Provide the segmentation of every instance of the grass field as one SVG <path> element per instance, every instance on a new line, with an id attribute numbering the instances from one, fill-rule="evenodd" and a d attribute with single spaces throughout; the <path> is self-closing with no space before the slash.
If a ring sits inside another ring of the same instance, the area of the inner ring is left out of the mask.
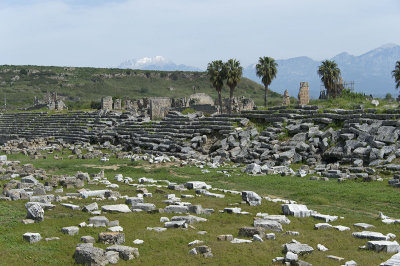
<path id="1" fill-rule="evenodd" d="M 105 174 L 112 183 L 115 174 L 120 173 L 136 180 L 141 177 L 164 179 L 181 183 L 191 180 L 203 180 L 215 187 L 240 190 L 253 190 L 263 196 L 276 196 L 298 201 L 319 212 L 345 217 L 330 224 L 350 226 L 351 231 L 339 232 L 333 229 L 321 230 L 314 230 L 313 225 L 322 221 L 311 218 L 299 218 L 289 217 L 292 222 L 288 225 L 283 225 L 284 231 L 299 231 L 301 236 L 293 236 L 277 233 L 277 240 L 267 240 L 263 243 L 233 244 L 216 240 L 216 236 L 222 234 L 231 234 L 237 237 L 239 227 L 252 226 L 253 218 L 257 212 L 266 212 L 270 214 L 281 214 L 280 205 L 263 200 L 262 206 L 251 207 L 241 203 L 240 197 L 227 194 L 224 199 L 198 197 L 187 200 L 193 203 L 200 204 L 205 208 L 214 208 L 217 212 L 207 217 L 208 222 L 194 224 L 196 229 L 171 229 L 161 233 L 145 230 L 147 226 L 153 227 L 162 225 L 159 221 L 160 217 L 167 216 L 171 218 L 173 214 L 149 214 L 143 213 L 105 214 L 111 220 L 118 220 L 123 228 L 126 236 L 126 245 L 133 246 L 132 240 L 143 239 L 144 245 L 138 245 L 141 258 L 132 262 L 120 261 L 120 265 L 130 264 L 153 265 L 195 265 L 201 264 L 224 265 L 270 265 L 273 258 L 282 255 L 282 245 L 294 238 L 315 248 L 319 242 L 330 248 L 328 252 L 315 251 L 302 259 L 315 265 L 340 265 L 340 263 L 326 258 L 329 254 L 355 260 L 360 265 L 377 265 L 392 255 L 359 250 L 357 246 L 366 245 L 366 240 L 355 239 L 350 233 L 361 230 L 354 227 L 354 223 L 363 222 L 375 225 L 374 231 L 399 234 L 400 225 L 385 225 L 377 219 L 378 211 L 382 211 L 387 215 L 400 219 L 400 203 L 399 190 L 388 186 L 387 182 L 378 182 L 366 183 L 351 181 L 339 184 L 336 180 L 324 181 L 311 181 L 307 178 L 274 176 L 250 176 L 241 173 L 240 169 L 230 165 L 219 169 L 209 169 L 211 173 L 203 174 L 199 168 L 187 166 L 183 167 L 172 164 L 154 166 L 144 162 L 132 162 L 126 159 L 111 158 L 109 162 L 101 163 L 97 160 L 54 160 L 53 158 L 34 160 L 22 155 L 9 155 L 9 159 L 33 164 L 38 168 L 46 169 L 50 174 L 75 174 L 78 170 L 91 173 L 99 173 L 99 167 L 106 167 Z M 26 216 L 25 201 L 6 202 L 0 201 L 0 265 L 34 264 L 39 265 L 69 265 L 74 263 L 73 257 L 75 246 L 82 235 L 91 235 L 96 238 L 98 233 L 105 230 L 100 228 L 81 228 L 79 234 L 74 236 L 63 235 L 60 230 L 65 226 L 76 225 L 88 219 L 92 215 L 79 211 L 74 211 L 58 205 L 54 210 L 45 212 L 45 221 L 36 224 L 24 225 L 19 221 Z M 188 255 L 190 248 L 186 245 L 196 239 L 203 240 L 211 248 L 215 258 L 209 259 Z M 24 232 L 40 232 L 43 237 L 59 236 L 60 240 L 47 242 L 43 240 L 31 245 L 21 239 Z M 237 202 L 243 210 L 249 211 L 252 215 L 229 215 L 217 211 Z M 146 198 L 146 202 L 154 202 L 158 208 L 166 207 L 161 201 L 165 197 L 151 189 L 154 198 Z M 121 195 L 136 196 L 134 187 L 119 183 Z M 93 201 L 90 199 L 77 199 L 70 202 L 82 206 Z M 115 202 L 102 201 L 99 205 L 124 203 L 123 198 Z M 207 235 L 198 235 L 196 231 L 207 230 Z M 96 246 L 104 248 L 106 246 L 97 242 Z M 224 175 L 221 170 L 227 171 L 231 176 Z M 92 189 L 105 187 L 90 185 Z M 193 190 L 181 194 L 194 194 Z M 63 192 L 75 192 L 75 188 Z M 170 191 L 178 196 L 180 192 Z M 111 166 L 119 168 L 111 171 Z"/>

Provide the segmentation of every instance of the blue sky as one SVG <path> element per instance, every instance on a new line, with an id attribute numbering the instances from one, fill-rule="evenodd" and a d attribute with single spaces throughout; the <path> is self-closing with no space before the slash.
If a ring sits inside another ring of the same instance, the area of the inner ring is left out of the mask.
<path id="1" fill-rule="evenodd" d="M 269 56 L 279 59 L 301 56 L 308 56 L 314 59 L 326 59 L 344 51 L 357 55 L 387 43 L 400 44 L 400 1 L 396 0 L 279 0 L 167 0 L 122 0 L 118 1 L 96 0 L 13 0 L 0 0 L 0 64 L 29 64 L 109 67 L 116 66 L 123 60 L 148 56 L 162 55 L 179 64 L 185 64 L 204 68 L 209 61 L 219 59 L 237 58 L 246 66 L 257 61 L 259 56 Z"/>

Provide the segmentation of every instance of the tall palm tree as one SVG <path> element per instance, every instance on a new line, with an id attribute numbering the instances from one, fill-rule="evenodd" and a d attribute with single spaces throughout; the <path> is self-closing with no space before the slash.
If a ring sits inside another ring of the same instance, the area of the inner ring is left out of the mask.
<path id="1" fill-rule="evenodd" d="M 396 64 L 395 68 L 392 72 L 392 75 L 395 80 L 396 84 L 396 89 L 400 88 L 400 61 L 397 61 Z"/>
<path id="2" fill-rule="evenodd" d="M 229 114 L 231 114 L 232 110 L 232 105 L 233 93 L 235 88 L 240 81 L 242 76 L 243 69 L 240 65 L 240 62 L 235 59 L 229 59 L 227 63 L 225 63 L 226 75 L 226 83 L 229 88 L 230 88 L 229 103 Z"/>
<path id="3" fill-rule="evenodd" d="M 262 79 L 262 82 L 265 88 L 264 101 L 264 105 L 266 108 L 267 104 L 267 97 L 268 87 L 276 76 L 277 74 L 277 67 L 278 65 L 273 58 L 269 57 L 260 57 L 257 65 L 256 66 L 256 75 Z"/>
<path id="4" fill-rule="evenodd" d="M 327 60 L 323 61 L 319 67 L 317 72 L 319 76 L 320 76 L 325 88 L 326 88 L 328 97 L 331 97 L 336 98 L 339 94 L 340 93 L 337 89 L 337 85 L 339 81 L 341 74 L 341 72 L 337 65 L 335 61 L 334 61 Z"/>
<path id="5" fill-rule="evenodd" d="M 208 64 L 207 71 L 211 82 L 213 87 L 217 90 L 220 109 L 220 113 L 222 113 L 222 94 L 221 96 L 223 85 L 224 85 L 224 81 L 226 78 L 226 71 L 225 64 L 220 60 L 216 60 Z"/>

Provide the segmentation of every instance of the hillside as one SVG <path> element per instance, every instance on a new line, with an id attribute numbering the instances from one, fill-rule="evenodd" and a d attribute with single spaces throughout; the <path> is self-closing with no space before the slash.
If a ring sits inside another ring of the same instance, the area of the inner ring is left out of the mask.
<path id="1" fill-rule="evenodd" d="M 60 96 L 64 96 L 66 104 L 75 109 L 88 108 L 91 101 L 98 101 L 104 96 L 128 97 L 134 99 L 145 97 L 186 97 L 193 93 L 193 86 L 197 87 L 195 92 L 204 92 L 216 99 L 217 95 L 205 72 L 160 71 L 93 68 L 39 66 L 19 66 L 1 65 L 0 70 L 0 99 L 6 99 L 8 109 L 32 105 L 35 96 L 41 99 L 45 96 L 46 92 L 56 91 Z M 263 86 L 244 77 L 235 91 L 235 96 L 244 96 L 254 99 L 257 105 L 263 105 Z M 270 97 L 271 102 L 282 102 L 282 96 L 277 93 L 271 92 Z M 224 87 L 223 96 L 228 97 L 229 93 L 228 89 Z"/>

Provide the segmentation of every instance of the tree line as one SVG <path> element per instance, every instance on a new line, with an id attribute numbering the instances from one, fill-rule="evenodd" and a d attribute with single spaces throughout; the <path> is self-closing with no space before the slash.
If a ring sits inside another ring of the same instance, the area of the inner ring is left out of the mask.
<path id="1" fill-rule="evenodd" d="M 231 115 L 232 109 L 233 92 L 242 77 L 243 72 L 243 68 L 238 60 L 234 59 L 229 59 L 226 63 L 221 60 L 216 60 L 209 63 L 207 69 L 208 74 L 213 87 L 215 88 L 218 94 L 218 103 L 220 107 L 220 111 L 222 114 L 222 91 L 225 82 L 229 89 L 229 102 L 228 111 Z M 331 60 L 326 60 L 322 62 L 317 71 L 326 90 L 327 96 L 330 98 L 335 98 L 341 95 L 343 87 L 338 85 L 341 77 L 341 72 L 335 61 Z M 264 86 L 264 106 L 267 107 L 267 95 L 269 87 L 275 77 L 276 79 L 278 63 L 273 58 L 265 56 L 264 57 L 260 57 L 256 66 L 256 75 L 260 78 Z M 396 85 L 395 86 L 397 90 L 400 86 L 400 61 L 397 61 L 395 68 L 392 72 L 392 75 L 395 80 Z"/>

